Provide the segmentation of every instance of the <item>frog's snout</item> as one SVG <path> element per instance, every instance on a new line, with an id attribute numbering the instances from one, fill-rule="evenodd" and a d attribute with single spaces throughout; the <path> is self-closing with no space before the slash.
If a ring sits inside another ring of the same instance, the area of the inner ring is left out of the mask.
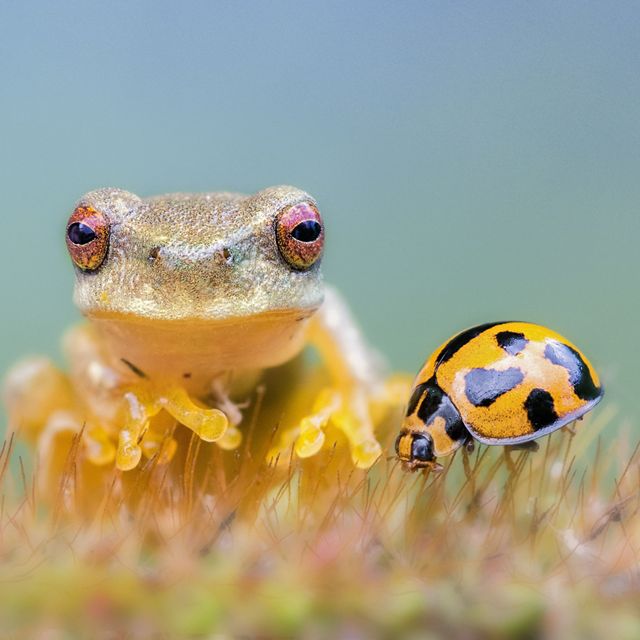
<path id="1" fill-rule="evenodd" d="M 158 269 L 164 268 L 168 271 L 185 270 L 194 269 L 201 273 L 208 270 L 216 271 L 221 267 L 227 267 L 234 264 L 234 251 L 228 246 L 205 248 L 195 246 L 191 247 L 164 245 L 154 245 L 148 249 L 147 260 L 151 265 L 156 265 Z"/>

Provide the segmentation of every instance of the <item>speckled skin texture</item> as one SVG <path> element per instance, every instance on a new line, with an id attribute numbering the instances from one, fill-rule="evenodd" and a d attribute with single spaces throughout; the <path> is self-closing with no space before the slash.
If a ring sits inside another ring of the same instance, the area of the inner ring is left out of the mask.
<path id="1" fill-rule="evenodd" d="M 293 270 L 281 257 L 277 247 L 274 225 L 276 214 L 284 207 L 302 202 L 316 203 L 307 193 L 293 187 L 279 186 L 266 189 L 252 196 L 227 193 L 172 194 L 143 199 L 131 193 L 117 189 L 101 189 L 86 194 L 77 204 L 91 206 L 107 215 L 112 225 L 109 253 L 102 267 L 93 273 L 78 273 L 74 300 L 83 313 L 92 316 L 107 314 L 128 314 L 141 318 L 169 320 L 192 319 L 219 320 L 253 315 L 276 310 L 316 309 L 322 301 L 322 279 L 318 263 L 305 272 Z"/>

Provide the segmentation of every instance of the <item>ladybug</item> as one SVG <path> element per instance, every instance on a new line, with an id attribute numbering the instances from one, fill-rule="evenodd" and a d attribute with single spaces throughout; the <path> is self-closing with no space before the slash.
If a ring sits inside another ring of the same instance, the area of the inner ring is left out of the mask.
<path id="1" fill-rule="evenodd" d="M 488 323 L 473 327 L 455 335 L 434 352 L 417 375 L 400 433 L 395 444 L 397 456 L 408 470 L 423 468 L 439 469 L 435 458 L 451 454 L 465 443 L 471 448 L 474 439 L 487 445 L 514 445 L 520 448 L 536 448 L 533 440 L 559 429 L 580 418 L 603 398 L 603 390 L 597 374 L 587 359 L 573 344 L 552 330 L 532 323 L 511 321 Z"/>

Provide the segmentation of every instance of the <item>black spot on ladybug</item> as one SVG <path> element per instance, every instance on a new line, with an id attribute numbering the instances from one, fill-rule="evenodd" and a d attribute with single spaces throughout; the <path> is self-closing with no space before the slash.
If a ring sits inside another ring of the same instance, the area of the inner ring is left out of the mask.
<path id="1" fill-rule="evenodd" d="M 445 427 L 445 431 L 450 438 L 455 441 L 465 440 L 469 437 L 469 433 L 462 420 L 459 413 L 454 409 L 455 414 L 446 419 Z M 453 407 L 452 402 L 451 405 Z"/>
<path id="2" fill-rule="evenodd" d="M 516 355 L 524 350 L 529 341 L 525 338 L 524 334 L 510 331 L 503 331 L 496 334 L 496 340 L 499 346 L 510 355 Z"/>
<path id="3" fill-rule="evenodd" d="M 434 415 L 438 410 L 442 401 L 444 394 L 433 378 L 426 383 L 426 393 L 418 408 L 417 414 L 418 418 L 423 421 L 425 425 L 432 421 Z"/>
<path id="4" fill-rule="evenodd" d="M 569 373 L 569 379 L 574 389 L 575 394 L 582 400 L 592 400 L 600 396 L 601 392 L 600 388 L 595 385 L 591 375 L 589 369 L 578 352 L 571 347 L 557 341 L 549 341 L 545 348 L 544 357 L 554 364 L 564 367 Z"/>
<path id="5" fill-rule="evenodd" d="M 408 403 L 406 415 L 409 416 L 415 413 L 417 407 L 419 402 L 426 390 L 430 383 L 430 381 L 427 381 L 416 386 L 413 391 Z"/>
<path id="6" fill-rule="evenodd" d="M 548 391 L 538 388 L 534 388 L 529 394 L 524 404 L 525 409 L 527 412 L 528 418 L 534 430 L 540 430 L 553 424 L 558 420 L 558 416 L 555 410 L 553 398 Z"/>
<path id="7" fill-rule="evenodd" d="M 497 325 L 506 323 L 502 321 L 500 322 L 486 323 L 466 330 L 457 335 L 448 342 L 438 355 L 436 359 L 435 368 L 451 359 L 455 353 L 461 349 L 466 344 L 485 331 Z"/>
<path id="8" fill-rule="evenodd" d="M 519 368 L 514 367 L 501 371 L 492 369 L 476 368 L 467 373 L 465 377 L 465 392 L 468 399 L 474 406 L 481 407 L 488 407 L 501 396 L 516 387 L 523 381 L 524 377 L 522 372 Z"/>
<path id="9" fill-rule="evenodd" d="M 445 431 L 450 438 L 456 441 L 468 437 L 468 432 L 459 413 L 447 394 L 445 394 L 436 382 L 435 378 L 432 378 L 424 384 L 426 392 L 417 409 L 417 417 L 427 426 L 433 423 L 435 419 L 439 417 L 443 419 L 445 423 Z"/>

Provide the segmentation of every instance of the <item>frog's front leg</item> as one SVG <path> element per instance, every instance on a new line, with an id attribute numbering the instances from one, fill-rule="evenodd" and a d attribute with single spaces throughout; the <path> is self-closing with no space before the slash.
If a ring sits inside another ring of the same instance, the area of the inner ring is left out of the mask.
<path id="1" fill-rule="evenodd" d="M 328 287 L 324 304 L 312 320 L 309 329 L 309 340 L 318 350 L 332 381 L 332 386 L 322 390 L 317 397 L 310 413 L 300 422 L 294 446 L 295 453 L 302 458 L 312 456 L 322 448 L 325 440 L 325 428 L 330 422 L 343 432 L 349 442 L 353 463 L 360 468 L 368 468 L 381 456 L 381 447 L 374 433 L 374 414 L 398 403 L 399 397 L 403 397 L 409 382 L 403 385 L 403 391 L 398 392 L 398 383 L 389 381 L 385 375 L 385 367 L 381 356 L 366 343 L 346 304 L 335 290 Z M 284 434 L 283 442 L 291 438 L 292 434 Z"/>
<path id="2" fill-rule="evenodd" d="M 141 370 L 133 363 L 123 358 L 116 363 L 94 328 L 85 324 L 71 330 L 65 340 L 65 349 L 71 364 L 71 376 L 75 389 L 92 421 L 107 425 L 107 429 L 117 441 L 115 458 L 116 466 L 122 470 L 130 470 L 137 466 L 143 454 L 151 455 L 158 450 L 165 438 L 166 429 L 160 428 L 163 422 L 159 414 L 162 410 L 207 442 L 216 442 L 225 448 L 230 448 L 229 442 L 238 438 L 226 437 L 230 421 L 222 410 L 201 405 L 191 398 L 185 389 L 169 381 L 155 379 L 152 374 Z M 168 453 L 174 448 L 172 441 L 167 441 Z"/>

